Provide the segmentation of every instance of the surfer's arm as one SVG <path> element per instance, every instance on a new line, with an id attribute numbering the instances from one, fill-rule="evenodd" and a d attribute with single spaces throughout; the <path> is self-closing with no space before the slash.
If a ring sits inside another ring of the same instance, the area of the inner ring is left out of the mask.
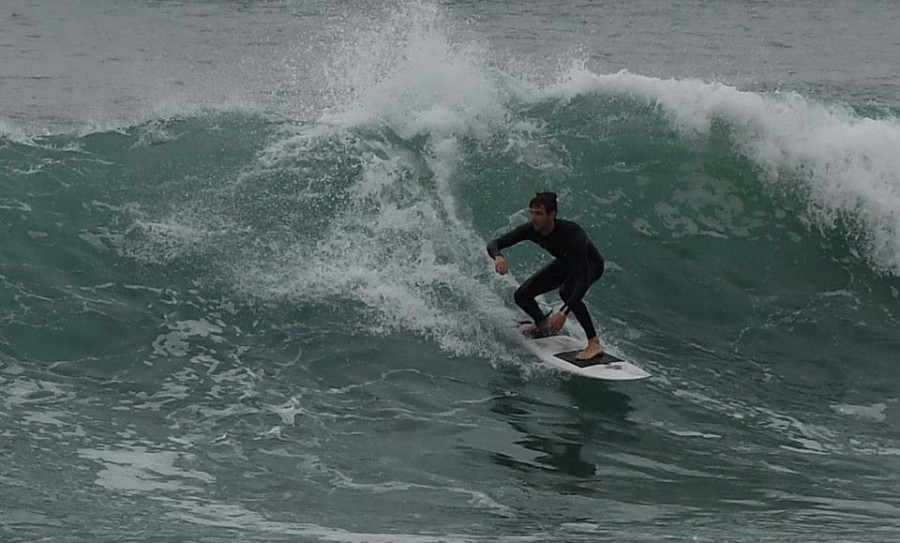
<path id="1" fill-rule="evenodd" d="M 529 224 L 524 224 L 501 236 L 488 243 L 487 247 L 487 251 L 492 259 L 503 256 L 501 252 L 504 249 L 525 240 L 529 239 L 529 232 L 533 230 Z"/>

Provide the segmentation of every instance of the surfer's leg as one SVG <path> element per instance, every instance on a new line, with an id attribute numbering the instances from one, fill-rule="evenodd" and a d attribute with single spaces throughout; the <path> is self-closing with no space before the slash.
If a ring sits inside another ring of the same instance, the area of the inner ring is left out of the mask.
<path id="1" fill-rule="evenodd" d="M 558 260 L 554 261 L 531 276 L 516 290 L 514 297 L 516 304 L 531 317 L 537 326 L 542 325 L 547 318 L 535 300 L 535 297 L 558 288 L 568 276 L 566 269 Z"/>
<path id="2" fill-rule="evenodd" d="M 575 316 L 579 323 L 583 328 L 588 339 L 588 344 L 576 357 L 578 360 L 586 360 L 603 355 L 604 347 L 600 342 L 591 318 L 584 303 L 580 301 L 573 306 L 575 307 L 570 307 L 571 311 Z"/>
<path id="3" fill-rule="evenodd" d="M 570 309 L 585 332 L 587 338 L 590 339 L 597 336 L 595 328 L 590 315 L 582 300 L 570 306 Z M 570 292 L 566 292 L 566 284 L 560 291 L 561 298 L 565 299 Z"/>
<path id="4" fill-rule="evenodd" d="M 568 307 L 576 318 L 586 333 L 586 337 L 590 340 L 597 335 L 590 315 L 583 301 L 579 300 L 578 302 Z M 568 299 L 574 287 L 571 278 L 567 278 L 560 287 L 560 296 L 563 301 Z M 591 286 L 595 282 L 602 276 L 604 268 L 602 262 L 597 268 L 592 271 L 590 282 Z"/>
<path id="5" fill-rule="evenodd" d="M 588 345 L 576 358 L 584 360 L 602 355 L 604 348 L 599 341 L 592 319 L 583 301 L 579 300 L 578 302 L 568 307 L 583 328 L 588 339 Z M 564 300 L 568 299 L 573 287 L 572 282 L 568 280 L 563 283 L 560 289 L 560 297 Z M 600 278 L 603 272 L 602 264 L 592 275 L 591 284 Z"/>

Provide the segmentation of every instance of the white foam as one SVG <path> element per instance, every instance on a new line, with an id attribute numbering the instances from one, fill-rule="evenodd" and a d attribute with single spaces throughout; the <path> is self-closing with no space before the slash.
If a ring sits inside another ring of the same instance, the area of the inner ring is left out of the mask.
<path id="1" fill-rule="evenodd" d="M 32 213 L 32 208 L 29 204 L 13 198 L 0 198 L 0 209 L 14 210 L 26 213 Z"/>
<path id="2" fill-rule="evenodd" d="M 177 357 L 186 355 L 190 349 L 189 339 L 194 336 L 211 339 L 214 343 L 221 343 L 225 341 L 221 335 L 223 328 L 204 319 L 179 321 L 168 326 L 171 331 L 165 334 L 160 334 L 153 342 L 154 355 Z"/>
<path id="3" fill-rule="evenodd" d="M 888 405 L 879 402 L 866 406 L 860 405 L 842 404 L 832 405 L 831 409 L 840 414 L 853 416 L 878 422 L 884 422 L 886 419 L 885 411 Z"/>
<path id="4" fill-rule="evenodd" d="M 675 395 L 689 400 L 731 417 L 774 432 L 797 444 L 798 446 L 781 445 L 781 448 L 795 452 L 813 454 L 831 454 L 842 450 L 837 434 L 829 428 L 819 424 L 804 422 L 793 416 L 780 413 L 770 408 L 749 405 L 733 399 L 718 399 L 698 391 L 675 390 Z"/>
<path id="5" fill-rule="evenodd" d="M 698 437 L 706 439 L 720 439 L 723 437 L 721 435 L 710 433 L 706 433 L 697 431 L 685 430 L 670 430 L 670 433 L 682 437 Z"/>
<path id="6" fill-rule="evenodd" d="M 479 48 L 452 43 L 448 36 L 449 22 L 434 3 L 411 2 L 402 4 L 371 29 L 362 28 L 351 34 L 335 60 L 331 76 L 335 89 L 352 89 L 348 94 L 334 93 L 340 99 L 316 127 L 274 143 L 261 155 L 260 166 L 277 171 L 294 171 L 297 163 L 326 138 L 337 138 L 361 164 L 362 172 L 340 195 L 334 184 L 312 179 L 301 197 L 327 191 L 330 202 L 341 202 L 319 240 L 299 239 L 287 246 L 279 260 L 255 261 L 239 267 L 234 276 L 252 294 L 314 303 L 346 298 L 363 305 L 368 313 L 363 319 L 369 332 L 409 331 L 432 338 L 447 352 L 503 357 L 503 351 L 484 324 L 508 323 L 512 314 L 481 277 L 491 271 L 482 240 L 459 215 L 453 183 L 463 158 L 459 141 L 461 137 L 487 138 L 506 115 L 501 94 Z M 379 145 L 375 137 L 360 141 L 351 134 L 374 127 L 409 139 L 423 137 L 425 159 L 392 145 Z"/>
<path id="7" fill-rule="evenodd" d="M 124 449 L 106 450 L 82 449 L 78 451 L 79 457 L 103 463 L 103 469 L 99 471 L 96 483 L 106 489 L 130 492 L 177 491 L 199 488 L 195 485 L 189 483 L 197 481 L 208 484 L 216 482 L 213 476 L 201 471 L 180 469 L 173 464 L 178 461 L 189 461 L 195 458 L 190 454 L 167 451 L 149 451 L 144 446 L 135 446 Z"/>
<path id="8" fill-rule="evenodd" d="M 186 255 L 202 253 L 206 251 L 214 251 L 220 247 L 221 240 L 239 233 L 239 229 L 228 217 L 191 208 L 176 209 L 161 219 L 148 219 L 142 211 L 135 207 L 129 207 L 122 210 L 134 216 L 134 227 L 144 235 L 127 237 L 110 235 L 104 237 L 124 254 L 140 261 L 158 264 L 168 263 Z"/>
<path id="9" fill-rule="evenodd" d="M 861 248 L 876 267 L 900 274 L 900 152 L 900 122 L 895 118 L 872 119 L 859 116 L 847 107 L 819 103 L 794 93 L 764 94 L 742 91 L 730 86 L 690 79 L 661 79 L 637 75 L 623 71 L 613 74 L 594 74 L 575 62 L 559 82 L 528 98 L 535 100 L 554 98 L 570 99 L 579 96 L 598 93 L 630 97 L 658 107 L 671 119 L 674 125 L 692 137 L 708 137 L 714 122 L 723 121 L 730 127 L 736 146 L 762 169 L 771 183 L 782 183 L 808 196 L 808 214 L 820 228 L 832 228 L 839 218 L 858 228 L 847 235 L 860 238 Z"/>
<path id="10" fill-rule="evenodd" d="M 510 536 L 496 535 L 487 536 L 459 534 L 432 534 L 359 532 L 309 523 L 297 522 L 286 522 L 270 520 L 261 514 L 238 505 L 221 503 L 202 498 L 176 500 L 167 498 L 160 499 L 175 510 L 166 516 L 203 526 L 212 526 L 290 535 L 324 541 L 346 543 L 472 543 L 486 541 L 493 541 L 505 543 L 541 541 L 546 540 L 546 534 L 524 536 Z"/>
<path id="11" fill-rule="evenodd" d="M 351 93 L 343 95 L 336 114 L 327 119 L 348 126 L 364 125 L 375 121 L 390 128 L 405 140 L 421 134 L 431 137 L 449 137 L 460 134 L 489 135 L 492 123 L 502 120 L 504 111 L 496 82 L 485 61 L 486 53 L 475 44 L 452 43 L 449 37 L 452 23 L 435 3 L 408 2 L 400 5 L 383 20 L 368 30 L 358 29 L 334 61 L 331 84 L 337 89 L 351 89 Z"/>
<path id="12" fill-rule="evenodd" d="M 0 392 L 2 392 L 3 403 L 8 407 L 37 404 L 54 403 L 62 401 L 71 401 L 74 397 L 74 393 L 67 391 L 59 384 L 51 381 L 22 379 L 17 379 L 6 383 L 0 382 L 4 385 Z M 14 370 L 10 374 L 17 375 L 18 370 Z"/>
<path id="13" fill-rule="evenodd" d="M 373 483 L 358 483 L 351 478 L 331 468 L 332 479 L 331 483 L 334 487 L 349 489 L 355 491 L 367 491 L 377 495 L 392 492 L 406 492 L 411 490 L 426 491 L 441 493 L 455 493 L 469 496 L 467 502 L 477 508 L 487 510 L 496 515 L 511 518 L 517 517 L 512 508 L 496 501 L 484 492 L 453 486 L 444 487 L 418 483 L 412 483 L 401 481 L 388 481 Z"/>

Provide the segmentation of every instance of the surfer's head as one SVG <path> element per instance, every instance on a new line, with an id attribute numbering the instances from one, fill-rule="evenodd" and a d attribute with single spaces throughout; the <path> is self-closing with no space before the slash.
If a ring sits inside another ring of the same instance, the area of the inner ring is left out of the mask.
<path id="1" fill-rule="evenodd" d="M 551 192 L 538 192 L 529 204 L 531 217 L 531 223 L 534 229 L 546 235 L 548 232 L 552 231 L 557 212 L 557 205 L 556 194 Z"/>
<path id="2" fill-rule="evenodd" d="M 556 193 L 550 192 L 538 192 L 534 198 L 530 201 L 529 206 L 530 208 L 541 207 L 548 213 L 553 212 L 557 212 L 557 197 Z"/>

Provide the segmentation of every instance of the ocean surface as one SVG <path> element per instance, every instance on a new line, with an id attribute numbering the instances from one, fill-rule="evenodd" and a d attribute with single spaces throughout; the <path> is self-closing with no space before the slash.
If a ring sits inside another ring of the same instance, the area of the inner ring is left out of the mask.
<path id="1" fill-rule="evenodd" d="M 401 542 L 896 542 L 900 537 L 900 3 L 874 0 L 792 1 L 294 1 L 6 0 L 0 8 L 0 540 L 7 542 Z M 607 272 L 585 297 L 607 348 L 654 374 L 644 382 L 599 382 L 556 372 L 529 356 L 513 332 L 515 287 L 550 258 L 528 243 L 507 250 L 512 273 L 498 277 L 484 249 L 487 241 L 527 219 L 527 201 L 540 189 L 559 193 L 560 216 L 582 224 L 607 260 Z"/>

